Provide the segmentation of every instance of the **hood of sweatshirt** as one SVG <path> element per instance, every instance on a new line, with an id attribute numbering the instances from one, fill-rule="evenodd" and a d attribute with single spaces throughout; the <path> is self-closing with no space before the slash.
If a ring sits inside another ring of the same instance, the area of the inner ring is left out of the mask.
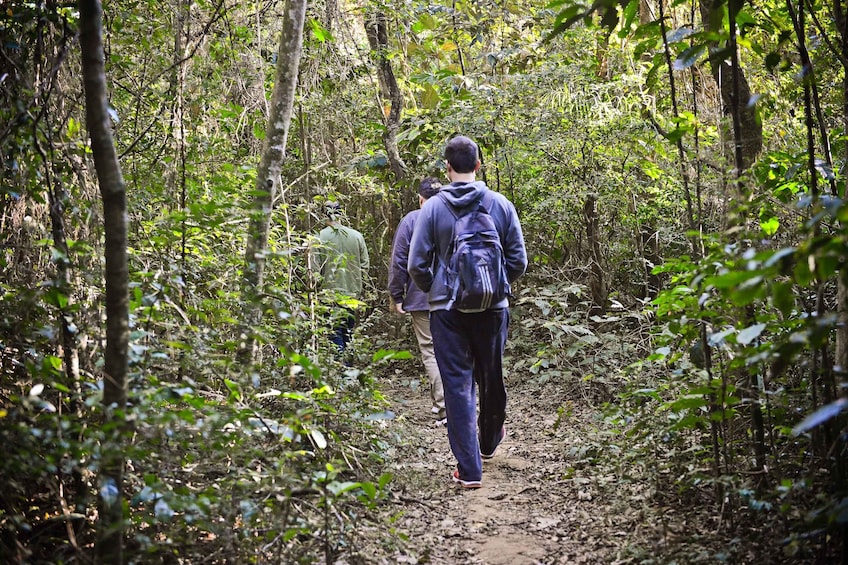
<path id="1" fill-rule="evenodd" d="M 456 208 L 461 209 L 473 203 L 482 193 L 488 189 L 483 181 L 478 180 L 471 182 L 459 182 L 453 183 L 444 187 L 440 190 L 440 194 L 444 194 L 448 201 Z"/>

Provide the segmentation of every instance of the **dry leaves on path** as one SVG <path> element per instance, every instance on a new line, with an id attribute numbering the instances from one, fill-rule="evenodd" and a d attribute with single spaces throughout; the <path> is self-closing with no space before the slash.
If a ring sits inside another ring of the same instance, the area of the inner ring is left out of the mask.
<path id="1" fill-rule="evenodd" d="M 567 563 L 611 563 L 616 561 L 613 524 L 606 524 L 607 509 L 594 496 L 595 477 L 576 476 L 568 454 L 572 446 L 581 444 L 582 426 L 574 426 L 590 416 L 573 415 L 568 422 L 559 422 L 559 434 L 551 434 L 557 412 L 555 405 L 540 413 L 539 396 L 530 390 L 510 390 L 507 424 L 509 435 L 492 459 L 484 462 L 483 488 L 475 490 L 461 489 L 449 480 L 456 463 L 448 446 L 446 428 L 434 425 L 424 391 L 396 385 L 384 391 L 393 403 L 392 410 L 399 416 L 390 425 L 394 437 L 402 439 L 392 463 L 394 499 L 402 508 L 392 525 L 408 537 L 404 553 L 393 556 L 397 562 L 448 564 L 525 565 Z M 574 444 L 563 440 L 563 431 L 574 440 Z"/>

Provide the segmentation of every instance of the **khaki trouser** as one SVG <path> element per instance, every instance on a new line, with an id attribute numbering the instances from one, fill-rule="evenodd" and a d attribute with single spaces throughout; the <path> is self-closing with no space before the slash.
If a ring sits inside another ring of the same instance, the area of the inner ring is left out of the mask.
<path id="1" fill-rule="evenodd" d="M 421 353 L 421 357 L 427 374 L 430 385 L 430 395 L 433 403 L 433 407 L 438 410 L 439 418 L 444 417 L 445 413 L 445 406 L 443 386 L 434 351 L 433 342 L 430 330 L 430 323 L 429 312 L 425 311 L 411 311 L 413 326 Z"/>

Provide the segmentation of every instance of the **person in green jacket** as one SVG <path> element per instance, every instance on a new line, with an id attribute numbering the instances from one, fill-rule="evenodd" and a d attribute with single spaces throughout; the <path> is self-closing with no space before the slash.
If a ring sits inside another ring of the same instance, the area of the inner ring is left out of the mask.
<path id="1" fill-rule="evenodd" d="M 363 283 L 369 267 L 369 257 L 364 238 L 360 232 L 341 223 L 342 214 L 340 205 L 336 202 L 328 201 L 325 206 L 327 226 L 321 230 L 318 236 L 320 244 L 315 247 L 312 259 L 313 270 L 320 275 L 321 286 L 323 290 L 333 292 L 337 303 L 343 308 L 334 325 L 331 340 L 342 354 L 349 343 L 356 320 L 355 311 L 356 302 L 362 297 Z"/>

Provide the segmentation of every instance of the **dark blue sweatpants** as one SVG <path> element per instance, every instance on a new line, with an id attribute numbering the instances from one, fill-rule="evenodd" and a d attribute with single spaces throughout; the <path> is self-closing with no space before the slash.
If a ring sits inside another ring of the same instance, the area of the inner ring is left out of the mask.
<path id="1" fill-rule="evenodd" d="M 507 309 L 496 309 L 475 313 L 439 310 L 431 312 L 430 324 L 436 357 L 444 388 L 448 438 L 451 449 L 457 459 L 460 478 L 464 480 L 482 480 L 482 462 L 480 453 L 493 453 L 501 438 L 501 431 L 505 418 L 507 397 L 503 377 L 502 359 L 508 333 L 509 313 Z M 479 388 L 480 404 L 479 420 L 476 416 L 476 388 Z"/>
<path id="2" fill-rule="evenodd" d="M 330 341 L 335 344 L 338 350 L 339 354 L 343 354 L 352 337 L 353 330 L 355 326 L 356 317 L 354 312 L 345 308 L 343 311 L 335 313 L 337 318 L 330 337 Z"/>

